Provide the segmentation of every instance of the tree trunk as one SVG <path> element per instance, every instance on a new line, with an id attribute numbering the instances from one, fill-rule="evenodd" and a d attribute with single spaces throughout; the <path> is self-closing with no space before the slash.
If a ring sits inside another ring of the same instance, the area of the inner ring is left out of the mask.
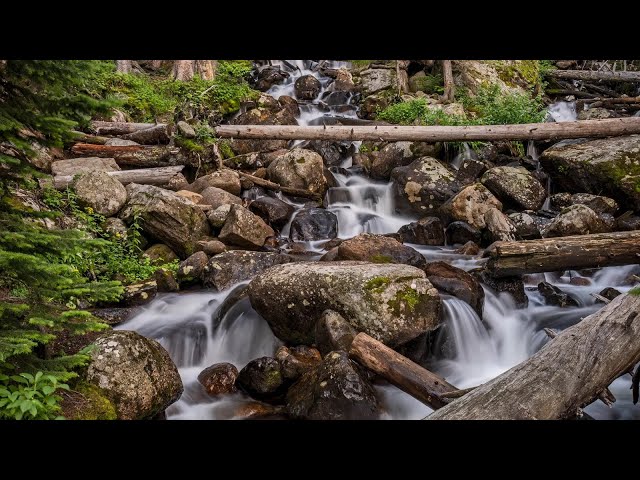
<path id="1" fill-rule="evenodd" d="M 399 388 L 435 410 L 444 406 L 451 401 L 441 395 L 459 390 L 455 387 L 448 383 L 441 377 L 423 368 L 365 333 L 360 333 L 354 338 L 349 351 L 349 355 L 361 364 L 387 380 Z"/>
<path id="2" fill-rule="evenodd" d="M 219 137 L 244 139 L 331 140 L 416 141 L 434 142 L 443 141 L 469 141 L 516 140 L 552 140 L 588 137 L 590 138 L 640 134 L 640 118 L 636 117 L 597 120 L 509 125 L 456 126 L 304 126 L 278 125 L 221 125 L 215 128 Z"/>
<path id="3" fill-rule="evenodd" d="M 551 70 L 546 73 L 546 75 L 553 78 L 583 80 L 596 80 L 622 82 L 640 82 L 640 72 L 631 72 L 627 71 L 615 72 L 603 72 L 584 70 Z"/>
<path id="4" fill-rule="evenodd" d="M 396 60 L 396 73 L 398 89 L 398 94 L 400 95 L 409 93 L 409 81 L 407 69 L 410 61 L 404 60 Z"/>
<path id="5" fill-rule="evenodd" d="M 212 80 L 215 78 L 217 67 L 217 60 L 196 60 L 196 72 L 200 75 L 203 80 Z"/>
<path id="6" fill-rule="evenodd" d="M 109 138 L 107 137 L 92 135 L 77 131 L 72 131 L 73 139 L 72 143 L 78 142 L 95 144 L 104 145 Z"/>
<path id="7" fill-rule="evenodd" d="M 640 295 L 624 294 L 614 299 L 611 303 L 560 334 L 530 358 L 430 415 L 427 419 L 453 419 L 457 420 L 478 419 L 561 419 L 573 416 L 578 409 L 591 403 L 620 375 L 630 370 L 640 359 Z"/>
<path id="8" fill-rule="evenodd" d="M 130 60 L 116 60 L 116 69 L 118 73 L 123 73 L 127 74 L 132 72 L 132 61 Z"/>
<path id="9" fill-rule="evenodd" d="M 443 60 L 442 63 L 444 82 L 444 92 L 443 99 L 447 102 L 453 102 L 455 93 L 452 69 L 452 64 L 451 60 Z"/>
<path id="10" fill-rule="evenodd" d="M 640 259 L 640 231 L 631 231 L 597 234 L 572 236 L 513 242 L 496 242 L 490 246 L 485 254 L 489 256 L 489 260 L 487 264 L 487 272 L 494 277 L 504 277 L 532 273 L 555 271 L 574 270 L 586 268 L 599 268 L 609 266 L 617 266 L 637 263 Z"/>
<path id="11" fill-rule="evenodd" d="M 172 166 L 183 164 L 186 160 L 179 148 L 164 146 L 144 146 L 140 145 L 128 146 L 113 146 L 86 144 L 79 143 L 72 147 L 71 152 L 75 155 L 83 157 L 91 157 L 114 158 L 118 165 L 123 166 L 140 168 Z"/>
<path id="12" fill-rule="evenodd" d="M 160 125 L 164 125 L 166 129 L 166 124 L 144 123 L 122 122 L 92 121 L 91 126 L 97 135 L 112 136 L 116 136 L 123 135 L 154 127 Z"/>
<path id="13" fill-rule="evenodd" d="M 121 136 L 120 138 L 133 141 L 145 145 L 164 144 L 168 144 L 170 140 L 168 129 L 166 124 L 159 124 L 149 128 L 140 130 Z"/>
<path id="14" fill-rule="evenodd" d="M 179 81 L 189 81 L 194 77 L 196 64 L 196 60 L 175 60 L 173 70 L 173 79 Z"/>
<path id="15" fill-rule="evenodd" d="M 177 166 L 165 167 L 106 172 L 124 185 L 131 183 L 158 185 L 166 185 L 172 178 L 183 170 L 184 166 L 180 165 Z M 64 189 L 73 182 L 74 175 L 58 175 L 53 178 L 53 184 L 56 189 L 60 190 Z"/>
<path id="16" fill-rule="evenodd" d="M 269 190 L 276 191 L 280 191 L 287 194 L 299 197 L 310 198 L 317 201 L 321 201 L 322 199 L 318 193 L 307 190 L 283 186 L 279 184 L 242 172 L 237 172 L 240 176 L 242 178 L 250 181 L 257 185 Z"/>

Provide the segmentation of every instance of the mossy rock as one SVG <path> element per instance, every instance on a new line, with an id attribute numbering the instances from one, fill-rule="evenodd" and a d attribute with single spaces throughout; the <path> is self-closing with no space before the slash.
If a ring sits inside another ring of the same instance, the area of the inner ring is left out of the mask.
<path id="1" fill-rule="evenodd" d="M 80 380 L 76 384 L 69 392 L 65 394 L 61 403 L 62 412 L 62 416 L 69 420 L 113 420 L 117 419 L 116 409 L 111 401 L 105 394 L 101 388 L 84 381 Z"/>

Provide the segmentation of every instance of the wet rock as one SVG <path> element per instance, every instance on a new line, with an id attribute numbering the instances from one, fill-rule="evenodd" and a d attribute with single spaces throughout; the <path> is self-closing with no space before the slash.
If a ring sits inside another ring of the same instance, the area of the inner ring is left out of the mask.
<path id="1" fill-rule="evenodd" d="M 551 176 L 554 183 L 558 188 L 571 192 L 583 192 L 598 195 L 605 195 L 636 210 L 640 210 L 640 141 L 640 136 L 616 137 L 586 141 L 579 143 L 556 145 L 544 151 L 540 159 L 542 166 Z"/>
<path id="2" fill-rule="evenodd" d="M 331 87 L 334 91 L 349 92 L 353 91 L 355 88 L 355 86 L 352 75 L 347 69 L 343 68 L 338 68 L 336 72 L 334 81 Z"/>
<path id="3" fill-rule="evenodd" d="M 477 179 L 479 178 L 486 172 L 487 168 L 486 164 L 481 161 L 472 159 L 467 159 L 469 160 L 464 160 L 457 172 L 456 178 L 461 184 L 465 185 L 474 183 L 478 181 Z"/>
<path id="4" fill-rule="evenodd" d="M 473 275 L 484 285 L 497 293 L 508 293 L 514 301 L 517 308 L 525 308 L 528 304 L 528 298 L 525 292 L 524 284 L 522 278 L 519 276 L 496 278 L 486 274 L 483 270 L 479 272 L 472 272 Z"/>
<path id="5" fill-rule="evenodd" d="M 288 414 L 295 419 L 322 420 L 347 420 L 374 419 L 378 417 L 378 404 L 373 388 L 368 381 L 365 374 L 360 367 L 349 359 L 346 352 L 331 352 L 326 356 L 321 365 L 303 375 L 298 382 L 289 389 L 286 397 Z"/>
<path id="6" fill-rule="evenodd" d="M 118 419 L 128 420 L 149 418 L 164 410 L 179 398 L 183 390 L 181 378 L 167 351 L 157 341 L 146 338 L 135 332 L 129 331 L 111 331 L 100 336 L 94 343 L 96 347 L 91 353 L 91 359 L 86 372 L 86 380 L 99 388 L 111 401 L 115 407 Z"/>
<path id="7" fill-rule="evenodd" d="M 395 72 L 390 69 L 368 69 L 360 72 L 360 88 L 364 95 L 370 95 L 380 91 L 395 87 L 396 80 L 395 79 Z"/>
<path id="8" fill-rule="evenodd" d="M 499 199 L 507 205 L 512 205 L 519 209 L 537 210 L 541 208 L 546 198 L 546 190 L 537 179 L 524 168 L 520 167 L 497 167 L 489 169 L 482 177 L 481 182 L 485 186 Z"/>
<path id="9" fill-rule="evenodd" d="M 444 245 L 445 241 L 444 226 L 441 220 L 437 217 L 424 217 L 416 222 L 413 222 L 400 228 L 398 232 L 402 238 L 402 242 L 423 245 Z"/>
<path id="10" fill-rule="evenodd" d="M 196 133 L 193 127 L 186 122 L 184 121 L 178 121 L 176 125 L 179 133 L 182 136 L 189 139 L 192 139 L 196 137 Z"/>
<path id="11" fill-rule="evenodd" d="M 232 205 L 223 227 L 218 237 L 224 244 L 231 244 L 253 249 L 260 248 L 264 245 L 266 238 L 274 235 L 276 233 L 262 219 L 240 205 Z"/>
<path id="12" fill-rule="evenodd" d="M 133 222 L 134 216 L 138 215 L 143 231 L 170 247 L 180 258 L 185 258 L 195 251 L 196 242 L 209 234 L 210 229 L 205 215 L 197 206 L 172 192 L 161 188 L 149 185 L 141 185 L 132 183 L 126 187 L 129 198 L 119 217 L 128 223 Z"/>
<path id="13" fill-rule="evenodd" d="M 251 211 L 262 218 L 269 224 L 274 227 L 280 229 L 286 225 L 294 211 L 294 207 L 283 201 L 273 197 L 263 196 L 252 202 L 249 207 L 250 211 Z"/>
<path id="14" fill-rule="evenodd" d="M 292 381 L 296 380 L 303 374 L 319 365 L 323 360 L 318 350 L 304 345 L 289 348 L 285 346 L 280 346 L 276 353 L 276 358 L 280 364 L 282 374 L 285 380 Z"/>
<path id="15" fill-rule="evenodd" d="M 266 404 L 261 402 L 254 401 L 252 402 L 248 402 L 238 406 L 234 413 L 232 418 L 237 419 L 279 419 L 285 407 Z"/>
<path id="16" fill-rule="evenodd" d="M 616 221 L 616 230 L 623 231 L 627 231 L 640 230 L 640 216 L 634 215 L 621 215 Z"/>
<path id="17" fill-rule="evenodd" d="M 270 180 L 283 186 L 301 189 L 305 189 L 323 195 L 328 187 L 326 179 L 324 175 L 324 164 L 321 156 L 315 152 L 308 150 L 298 148 L 294 148 L 272 162 L 267 169 Z"/>
<path id="18" fill-rule="evenodd" d="M 202 201 L 203 197 L 199 194 L 188 190 L 180 190 L 176 192 L 176 196 L 177 195 L 186 199 L 189 200 L 195 204 L 203 203 Z"/>
<path id="19" fill-rule="evenodd" d="M 559 215 L 555 218 L 543 229 L 542 234 L 544 238 L 568 236 L 571 235 L 580 235 L 598 233 L 602 233 L 606 231 L 605 225 L 594 211 L 585 205 L 578 204 L 567 208 Z"/>
<path id="20" fill-rule="evenodd" d="M 282 393 L 284 378 L 281 371 L 279 362 L 275 359 L 270 357 L 261 357 L 250 362 L 240 371 L 235 384 L 242 390 L 252 397 L 261 400 L 270 401 Z"/>
<path id="21" fill-rule="evenodd" d="M 157 285 L 155 281 L 147 281 L 142 283 L 129 285 L 125 286 L 120 302 L 120 305 L 126 307 L 131 307 L 145 304 L 154 298 L 157 293 Z"/>
<path id="22" fill-rule="evenodd" d="M 377 94 L 375 95 L 371 95 L 366 97 L 361 104 L 358 113 L 358 117 L 365 119 L 374 120 L 377 114 L 381 111 L 385 109 L 390 104 L 390 100 L 386 96 Z"/>
<path id="23" fill-rule="evenodd" d="M 254 252 L 248 251 L 232 250 L 212 257 L 204 269 L 203 276 L 203 283 L 206 288 L 214 288 L 220 291 L 224 290 L 240 282 L 251 279 L 263 271 L 275 265 L 291 262 L 291 258 L 285 255 L 267 252 Z"/>
<path id="24" fill-rule="evenodd" d="M 217 363 L 204 369 L 197 377 L 198 381 L 205 389 L 210 396 L 216 396 L 224 394 L 235 393 L 237 390 L 235 383 L 239 373 L 236 367 L 229 363 Z"/>
<path id="25" fill-rule="evenodd" d="M 592 282 L 589 278 L 577 276 L 574 276 L 570 278 L 569 283 L 570 285 L 581 286 L 589 286 L 593 283 Z"/>
<path id="26" fill-rule="evenodd" d="M 310 75 L 305 75 L 300 77 L 295 81 L 294 88 L 296 98 L 300 100 L 313 100 L 317 98 L 319 94 L 321 89 L 321 85 L 319 81 L 314 76 Z"/>
<path id="27" fill-rule="evenodd" d="M 81 206 L 92 208 L 97 213 L 108 217 L 116 214 L 125 204 L 127 200 L 127 191 L 123 185 L 116 179 L 112 177 L 105 172 L 99 171 L 83 174 L 73 181 L 73 186 L 79 202 Z"/>
<path id="28" fill-rule="evenodd" d="M 287 95 L 282 95 L 278 98 L 278 102 L 282 108 L 295 117 L 300 115 L 300 111 L 299 107 L 298 102 L 295 98 Z"/>
<path id="29" fill-rule="evenodd" d="M 297 125 L 296 114 L 292 108 L 288 107 L 277 110 L 270 108 L 261 107 L 251 109 L 241 114 L 229 123 L 239 125 Z M 271 152 L 287 148 L 288 140 L 270 140 L 248 139 L 244 140 L 234 139 L 229 143 L 235 155 L 241 155 L 253 152 Z"/>
<path id="30" fill-rule="evenodd" d="M 572 297 L 555 286 L 547 282 L 542 282 L 538 284 L 538 289 L 544 298 L 547 305 L 552 305 L 562 307 L 578 306 L 578 302 Z"/>
<path id="31" fill-rule="evenodd" d="M 495 209 L 502 210 L 502 204 L 489 190 L 480 183 L 476 183 L 465 188 L 443 205 L 442 210 L 444 212 L 454 220 L 463 221 L 475 228 L 481 230 L 487 226 L 485 215 L 488 211 Z"/>
<path id="32" fill-rule="evenodd" d="M 362 331 L 392 347 L 403 343 L 439 325 L 440 300 L 437 291 L 426 279 L 423 271 L 411 266 L 395 264 L 375 264 L 360 262 L 297 262 L 273 267 L 253 279 L 248 288 L 249 298 L 254 309 L 266 319 L 274 332 L 280 339 L 293 344 L 311 344 L 315 337 L 315 323 L 325 310 L 330 309 L 340 314 L 358 331 Z"/>
<path id="33" fill-rule="evenodd" d="M 177 278 L 180 284 L 192 284 L 201 281 L 205 267 L 209 260 L 207 254 L 202 251 L 200 251 L 193 254 L 180 263 L 177 274 Z"/>
<path id="34" fill-rule="evenodd" d="M 603 297 L 609 299 L 607 300 L 612 300 L 616 298 L 617 296 L 621 295 L 621 292 L 616 289 L 611 287 L 607 287 L 598 293 Z M 600 302 L 603 303 L 601 300 L 596 299 L 596 302 Z"/>
<path id="35" fill-rule="evenodd" d="M 217 171 L 199 178 L 189 185 L 188 190 L 196 193 L 200 193 L 207 188 L 212 187 L 221 189 L 235 196 L 241 195 L 241 188 L 240 179 L 238 173 L 231 170 L 226 169 Z"/>
<path id="36" fill-rule="evenodd" d="M 485 213 L 486 232 L 486 237 L 488 240 L 488 244 L 498 241 L 514 241 L 516 238 L 516 227 L 509 217 L 494 207 Z"/>
<path id="37" fill-rule="evenodd" d="M 475 243 L 472 241 L 468 241 L 461 247 L 456 250 L 455 249 L 455 253 L 463 255 L 469 255 L 473 256 L 477 255 L 481 252 L 481 248 Z"/>
<path id="38" fill-rule="evenodd" d="M 391 177 L 395 184 L 397 194 L 407 202 L 411 209 L 422 214 L 428 214 L 435 211 L 445 202 L 460 190 L 460 185 L 452 171 L 436 159 L 429 157 L 423 157 L 406 166 L 394 168 L 391 173 Z"/>
<path id="39" fill-rule="evenodd" d="M 394 263 L 410 265 L 420 268 L 426 265 L 426 261 L 422 255 L 416 250 L 410 247 L 404 245 L 395 239 L 381 235 L 364 233 L 347 240 L 341 242 L 339 246 L 334 260 L 346 260 L 365 261 L 375 263 Z"/>
<path id="40" fill-rule="evenodd" d="M 291 224 L 289 238 L 295 241 L 310 241 L 330 238 L 335 238 L 337 234 L 338 223 L 336 215 L 329 211 L 321 208 L 304 208 L 297 213 Z"/>
<path id="41" fill-rule="evenodd" d="M 218 240 L 210 240 L 206 241 L 202 241 L 198 242 L 198 248 L 201 248 L 201 251 L 210 256 L 216 255 L 225 251 L 226 247 L 223 243 Z"/>
<path id="42" fill-rule="evenodd" d="M 463 244 L 470 242 L 476 243 L 477 244 L 481 242 L 481 232 L 476 228 L 463 221 L 454 221 L 447 226 L 445 233 L 448 245 Z"/>
<path id="43" fill-rule="evenodd" d="M 222 228 L 226 221 L 228 215 L 231 209 L 231 204 L 226 204 L 218 207 L 210 211 L 207 217 L 210 225 L 214 228 Z"/>
<path id="44" fill-rule="evenodd" d="M 371 178 L 381 180 L 389 180 L 392 170 L 397 167 L 408 166 L 416 157 L 412 150 L 412 142 L 405 141 L 403 142 L 396 142 L 388 144 L 378 151 L 374 151 L 369 154 L 370 158 L 370 166 L 366 168 Z"/>
<path id="45" fill-rule="evenodd" d="M 347 142 L 341 142 L 325 140 L 311 140 L 304 148 L 318 153 L 323 159 L 326 166 L 339 166 L 342 162 L 350 153 L 352 151 L 351 144 Z"/>
<path id="46" fill-rule="evenodd" d="M 154 273 L 154 279 L 157 285 L 158 292 L 174 292 L 179 291 L 179 285 L 171 271 L 163 268 L 158 268 Z"/>
<path id="47" fill-rule="evenodd" d="M 315 343 L 318 349 L 323 355 L 327 355 L 330 351 L 339 350 L 348 351 L 357 333 L 355 329 L 337 312 L 330 310 L 325 310 L 318 320 L 315 327 Z"/>
<path id="48" fill-rule="evenodd" d="M 224 190 L 214 187 L 208 187 L 201 192 L 202 197 L 201 204 L 206 205 L 211 205 L 211 208 L 214 210 L 223 205 L 229 204 L 242 205 L 242 200 L 238 197 Z"/>
<path id="49" fill-rule="evenodd" d="M 263 92 L 268 90 L 274 85 L 280 84 L 289 77 L 289 73 L 282 71 L 279 67 L 273 66 L 267 66 L 258 70 L 257 78 L 255 86 L 256 89 Z"/>
<path id="50" fill-rule="evenodd" d="M 579 112 L 577 116 L 577 120 L 589 120 L 600 119 L 617 118 L 621 116 L 614 111 L 599 107 L 592 107 L 587 110 L 583 110 Z"/>
<path id="51" fill-rule="evenodd" d="M 474 309 L 480 318 L 482 318 L 483 305 L 484 301 L 484 291 L 480 283 L 470 274 L 458 268 L 443 262 L 439 261 L 429 263 L 424 269 L 427 277 L 431 284 L 439 290 L 454 296 L 467 303 Z"/>
<path id="52" fill-rule="evenodd" d="M 143 256 L 148 257 L 151 264 L 154 265 L 161 265 L 172 262 L 179 258 L 167 245 L 161 244 L 155 244 L 150 247 L 144 252 Z"/>
<path id="53" fill-rule="evenodd" d="M 540 239 L 541 237 L 541 230 L 549 221 L 548 219 L 531 214 L 533 213 L 522 212 L 511 214 L 508 216 L 515 226 L 516 230 L 516 237 L 523 240 Z"/>
<path id="54" fill-rule="evenodd" d="M 134 308 L 103 308 L 94 310 L 90 313 L 98 318 L 103 322 L 109 325 L 114 326 L 124 322 L 129 319 L 134 311 Z"/>

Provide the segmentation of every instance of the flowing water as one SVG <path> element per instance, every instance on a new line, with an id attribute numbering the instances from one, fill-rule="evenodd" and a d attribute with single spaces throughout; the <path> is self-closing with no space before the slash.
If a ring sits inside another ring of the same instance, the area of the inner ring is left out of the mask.
<path id="1" fill-rule="evenodd" d="M 525 278 L 529 307 L 518 309 L 508 293 L 498 294 L 485 287 L 485 304 L 482 318 L 466 303 L 454 297 L 443 296 L 444 324 L 436 339 L 430 367 L 460 389 L 484 383 L 531 356 L 549 340 L 543 331 L 545 327 L 561 330 L 576 323 L 599 308 L 591 295 L 609 286 L 624 292 L 631 287 L 622 285 L 635 266 L 602 268 L 589 278 L 589 286 L 573 286 L 572 279 L 581 275 L 577 272 L 531 275 Z M 137 331 L 146 336 L 157 339 L 168 351 L 178 367 L 185 389 L 180 400 L 167 409 L 169 419 L 232 419 L 237 417 L 238 408 L 252 400 L 240 392 L 218 399 L 208 397 L 196 379 L 200 371 L 217 362 L 230 362 L 240 369 L 255 358 L 273 355 L 281 342 L 274 336 L 266 322 L 252 308 L 247 298 L 239 293 L 246 282 L 219 293 L 205 292 L 160 295 L 120 328 Z M 339 238 L 349 238 L 362 232 L 391 233 L 417 218 L 397 216 L 391 183 L 375 182 L 351 169 L 350 156 L 334 174 L 338 185 L 327 192 L 326 207 L 338 217 Z M 311 69 L 307 61 L 289 61 L 294 68 L 278 63 L 292 75 L 286 83 L 273 87 L 268 93 L 276 97 L 293 94 L 293 82 L 301 75 L 311 74 L 320 80 L 323 88 L 318 100 L 301 106 L 300 124 L 319 124 L 325 115 L 355 117 L 355 110 L 344 106 L 328 107 L 321 102 L 329 80 Z M 376 386 L 383 409 L 382 419 L 419 419 L 429 414 L 431 409 L 393 386 Z M 631 404 L 630 375 L 625 375 L 609 386 L 617 401 L 611 409 L 598 401 L 585 409 L 595 419 L 640 419 L 640 408 Z M 479 265 L 478 258 L 453 253 L 453 247 L 430 247 L 411 245 L 429 260 L 444 260 L 466 271 Z M 535 286 L 544 279 L 577 298 L 579 307 L 563 308 L 547 305 Z M 557 122 L 575 118 L 575 106 L 562 102 L 550 107 L 550 114 Z M 472 156 L 470 149 L 463 148 L 454 164 Z M 323 241 L 306 243 L 307 248 L 320 253 Z M 531 144 L 527 154 L 537 160 L 537 153 Z M 285 226 L 281 234 L 287 237 L 289 226 Z M 344 62 L 336 62 L 331 67 L 345 66 Z M 298 210 L 303 205 L 292 203 Z"/>

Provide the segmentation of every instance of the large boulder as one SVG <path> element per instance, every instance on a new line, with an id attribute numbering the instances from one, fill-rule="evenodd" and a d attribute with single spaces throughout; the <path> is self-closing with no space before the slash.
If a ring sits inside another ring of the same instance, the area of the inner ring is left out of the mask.
<path id="1" fill-rule="evenodd" d="M 289 77 L 289 73 L 283 71 L 277 66 L 265 66 L 258 70 L 255 84 L 255 88 L 260 91 L 268 91 L 273 85 L 280 84 Z"/>
<path id="2" fill-rule="evenodd" d="M 291 240 L 298 241 L 309 241 L 336 238 L 338 231 L 338 221 L 336 215 L 326 209 L 318 208 L 304 208 L 298 212 L 292 221 L 289 236 Z"/>
<path id="3" fill-rule="evenodd" d="M 291 205 L 283 201 L 273 197 L 263 196 L 252 202 L 249 206 L 250 210 L 264 219 L 269 224 L 280 229 L 286 225 L 294 211 L 294 207 Z"/>
<path id="4" fill-rule="evenodd" d="M 484 217 L 486 225 L 486 230 L 485 235 L 487 239 L 487 244 L 490 244 L 496 241 L 512 241 L 516 240 L 516 234 L 517 230 L 516 226 L 510 218 L 499 210 L 495 208 L 492 208 L 485 213 Z"/>
<path id="5" fill-rule="evenodd" d="M 205 205 L 211 205 L 211 209 L 215 210 L 220 206 L 229 204 L 242 205 L 242 199 L 239 197 L 217 187 L 208 187 L 201 191 L 202 200 L 198 203 Z"/>
<path id="6" fill-rule="evenodd" d="M 289 390 L 286 397 L 288 414 L 295 419 L 320 420 L 350 420 L 373 419 L 378 418 L 378 402 L 373 388 L 367 379 L 366 372 L 358 365 L 349 359 L 348 355 L 345 351 L 330 352 L 318 367 L 304 374 Z"/>
<path id="7" fill-rule="evenodd" d="M 492 209 L 502 210 L 502 204 L 486 187 L 479 183 L 477 183 L 466 187 L 446 203 L 442 208 L 445 213 L 454 220 L 466 222 L 469 225 L 479 230 L 483 229 L 487 226 L 485 218 L 485 214 Z"/>
<path id="8" fill-rule="evenodd" d="M 133 331 L 111 331 L 100 336 L 94 343 L 95 347 L 91 353 L 91 359 L 86 372 L 86 380 L 100 388 L 105 395 L 111 400 L 115 407 L 118 419 L 146 419 L 160 413 L 179 398 L 183 390 L 182 382 L 176 366 L 172 361 L 168 353 L 157 341 L 146 338 Z"/>
<path id="9" fill-rule="evenodd" d="M 551 203 L 555 208 L 562 209 L 577 204 L 581 204 L 590 208 L 598 214 L 605 214 L 614 215 L 618 209 L 618 205 L 616 201 L 609 197 L 594 195 L 586 193 L 579 193 L 571 195 L 565 192 L 561 193 L 555 194 L 550 197 Z"/>
<path id="10" fill-rule="evenodd" d="M 302 100 L 314 100 L 319 94 L 321 89 L 321 85 L 318 79 L 311 75 L 305 75 L 300 77 L 295 81 L 294 88 L 295 94 L 297 99 Z"/>
<path id="11" fill-rule="evenodd" d="M 579 193 L 583 192 L 599 195 L 603 194 L 614 199 L 622 205 L 626 205 L 636 210 L 640 210 L 640 135 L 622 137 L 616 137 L 586 141 L 579 143 L 562 143 L 545 150 L 539 160 L 546 171 L 550 174 L 556 186 L 563 190 Z"/>
<path id="12" fill-rule="evenodd" d="M 143 231 L 164 243 L 183 259 L 196 251 L 197 242 L 208 235 L 210 230 L 205 214 L 193 203 L 179 196 L 174 192 L 150 185 L 142 185 L 131 183 L 126 188 L 129 199 L 119 216 L 127 223 L 133 222 L 135 216 L 139 215 Z"/>
<path id="13" fill-rule="evenodd" d="M 323 195 L 328 187 L 326 179 L 324 175 L 324 164 L 321 156 L 317 153 L 307 149 L 294 148 L 272 162 L 267 169 L 270 180 L 283 186 L 301 189 L 305 189 Z"/>
<path id="14" fill-rule="evenodd" d="M 403 242 L 424 245 L 429 245 L 433 246 L 440 245 L 444 245 L 445 241 L 444 226 L 441 220 L 437 217 L 424 217 L 416 221 L 402 227 L 397 231 Z"/>
<path id="15" fill-rule="evenodd" d="M 334 350 L 343 350 L 348 351 L 357 333 L 355 329 L 339 314 L 331 310 L 326 310 L 317 321 L 315 328 L 315 344 L 320 352 L 325 355 Z"/>
<path id="16" fill-rule="evenodd" d="M 232 205 L 228 215 L 218 237 L 222 242 L 248 248 L 257 249 L 263 246 L 267 237 L 275 235 L 273 229 L 265 223 L 262 219 L 240 205 Z"/>
<path id="17" fill-rule="evenodd" d="M 278 102 L 259 102 L 259 106 L 242 113 L 232 120 L 230 123 L 238 125 L 297 125 L 295 113 L 289 108 L 281 108 Z M 253 152 L 271 152 L 287 148 L 288 140 L 235 139 L 230 142 L 231 148 L 236 155 L 241 155 Z M 269 98 L 268 94 L 261 97 Z"/>
<path id="18" fill-rule="evenodd" d="M 382 90 L 386 90 L 395 86 L 396 80 L 395 71 L 390 69 L 368 69 L 361 72 L 359 76 L 360 88 L 365 95 L 370 95 Z"/>
<path id="19" fill-rule="evenodd" d="M 580 204 L 576 204 L 564 210 L 548 224 L 543 229 L 542 234 L 543 238 L 600 233 L 608 231 L 602 221 L 594 211 L 585 205 Z"/>
<path id="20" fill-rule="evenodd" d="M 516 236 L 518 239 L 527 240 L 537 239 L 541 238 L 541 229 L 551 221 L 546 218 L 537 216 L 532 212 L 519 212 L 508 215 L 511 221 L 512 221 L 516 229 Z"/>
<path id="21" fill-rule="evenodd" d="M 394 168 L 408 165 L 416 158 L 412 150 L 413 142 L 404 141 L 402 142 L 396 142 L 388 144 L 378 151 L 374 151 L 369 154 L 370 158 L 370 164 L 364 169 L 368 171 L 371 178 L 382 180 L 388 180 Z"/>
<path id="22" fill-rule="evenodd" d="M 197 193 L 200 193 L 208 187 L 212 187 L 219 188 L 236 196 L 241 194 L 241 187 L 239 175 L 237 172 L 228 169 L 224 169 L 201 177 L 188 186 L 187 190 Z"/>
<path id="23" fill-rule="evenodd" d="M 515 167 L 503 166 L 489 169 L 481 178 L 481 183 L 487 187 L 494 195 L 507 205 L 513 206 L 520 209 L 537 210 L 541 208 L 546 198 L 546 191 L 540 182 L 523 167 Z"/>
<path id="24" fill-rule="evenodd" d="M 425 332 L 433 330 L 439 325 L 440 301 L 437 291 L 426 279 L 423 271 L 412 266 L 393 264 L 375 264 L 360 262 L 302 262 L 275 266 L 253 279 L 248 288 L 249 298 L 254 309 L 267 320 L 275 334 L 282 340 L 295 344 L 311 344 L 315 337 L 315 323 L 325 310 L 331 309 L 343 316 L 356 330 L 364 332 L 392 347 L 406 342 Z"/>
<path id="25" fill-rule="evenodd" d="M 463 244 L 470 242 L 477 244 L 481 243 L 481 231 L 474 227 L 463 221 L 454 221 L 448 225 L 445 232 L 448 245 Z"/>
<path id="26" fill-rule="evenodd" d="M 116 179 L 101 170 L 88 173 L 84 173 L 74 180 L 73 186 L 79 202 L 82 206 L 92 208 L 96 213 L 108 217 L 116 214 L 125 205 L 127 198 L 127 191 L 123 185 Z"/>
<path id="27" fill-rule="evenodd" d="M 143 256 L 149 258 L 149 262 L 153 265 L 161 265 L 173 262 L 175 260 L 179 257 L 167 245 L 161 244 L 155 244 L 150 247 L 144 252 Z"/>
<path id="28" fill-rule="evenodd" d="M 393 238 L 375 234 L 364 233 L 343 242 L 337 247 L 337 253 L 332 260 L 341 261 L 347 260 L 364 261 L 375 263 L 394 263 L 411 265 L 419 268 L 426 265 L 426 261 L 422 255 L 415 249 L 404 245 Z"/>
<path id="29" fill-rule="evenodd" d="M 391 173 L 391 177 L 395 184 L 398 195 L 408 202 L 409 207 L 420 214 L 428 214 L 435 211 L 445 202 L 459 191 L 460 185 L 452 171 L 446 166 L 434 158 L 428 157 L 422 157 L 407 166 L 394 168 Z"/>
<path id="30" fill-rule="evenodd" d="M 484 301 L 484 291 L 478 280 L 468 273 L 458 268 L 441 261 L 437 261 L 428 264 L 424 269 L 428 279 L 434 287 L 439 290 L 454 296 L 466 302 L 477 312 L 479 317 L 482 318 L 483 305 Z"/>
<path id="31" fill-rule="evenodd" d="M 235 250 L 224 252 L 211 258 L 204 269 L 203 276 L 203 283 L 206 288 L 214 288 L 220 291 L 224 290 L 240 282 L 251 279 L 263 271 L 273 266 L 291 262 L 291 258 L 286 255 L 268 252 L 258 252 Z"/>

